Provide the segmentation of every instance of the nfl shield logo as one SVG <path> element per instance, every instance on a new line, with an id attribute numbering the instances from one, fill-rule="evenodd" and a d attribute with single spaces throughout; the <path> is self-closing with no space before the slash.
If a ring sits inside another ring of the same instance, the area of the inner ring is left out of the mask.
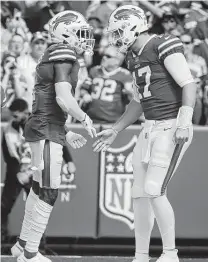
<path id="1" fill-rule="evenodd" d="M 133 213 L 133 205 L 131 195 L 131 189 L 133 182 L 133 174 L 132 161 L 133 149 L 137 141 L 137 136 L 133 136 L 130 142 L 124 146 L 120 148 L 110 148 L 105 152 L 101 152 L 100 188 L 99 205 L 101 210 L 104 215 L 110 218 L 114 219 L 119 220 L 127 224 L 131 230 L 134 228 Z"/>

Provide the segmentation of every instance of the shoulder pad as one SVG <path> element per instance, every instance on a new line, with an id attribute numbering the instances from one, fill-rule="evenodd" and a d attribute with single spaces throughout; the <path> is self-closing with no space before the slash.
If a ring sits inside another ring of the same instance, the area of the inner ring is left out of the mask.
<path id="1" fill-rule="evenodd" d="M 49 47 L 48 51 L 49 53 L 49 61 L 69 61 L 73 62 L 77 60 L 76 54 L 72 48 L 68 45 L 58 43 L 60 44 L 55 44 Z"/>
<path id="2" fill-rule="evenodd" d="M 166 34 L 162 35 L 157 36 L 156 44 L 156 48 L 158 53 L 159 59 L 160 59 L 164 60 L 167 56 L 171 54 L 180 52 L 183 53 L 183 45 L 180 39 L 179 38 L 172 35 Z"/>

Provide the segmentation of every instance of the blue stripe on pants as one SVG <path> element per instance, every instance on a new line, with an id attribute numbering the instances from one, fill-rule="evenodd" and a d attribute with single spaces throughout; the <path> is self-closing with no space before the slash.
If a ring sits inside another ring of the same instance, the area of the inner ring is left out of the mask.
<path id="1" fill-rule="evenodd" d="M 176 166 L 177 162 L 182 150 L 184 143 L 180 144 L 177 144 L 174 150 L 168 170 L 165 178 L 161 189 L 161 193 L 162 195 L 164 194 L 170 180 L 172 176 Z"/>
<path id="2" fill-rule="evenodd" d="M 45 140 L 44 148 L 43 150 L 43 154 L 44 168 L 42 172 L 42 187 L 50 188 L 50 142 L 49 140 Z"/>

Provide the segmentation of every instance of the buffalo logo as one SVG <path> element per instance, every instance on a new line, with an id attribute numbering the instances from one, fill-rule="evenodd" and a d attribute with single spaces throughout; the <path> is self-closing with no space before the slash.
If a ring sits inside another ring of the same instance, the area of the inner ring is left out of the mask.
<path id="1" fill-rule="evenodd" d="M 130 142 L 124 146 L 120 148 L 110 148 L 105 152 L 101 152 L 101 160 L 100 185 L 100 189 L 99 204 L 101 212 L 106 216 L 113 219 L 119 220 L 127 224 L 131 230 L 134 228 L 133 213 L 133 208 L 131 194 L 131 189 L 133 181 L 132 157 L 133 153 L 133 149 L 138 138 L 134 135 Z"/>
<path id="2" fill-rule="evenodd" d="M 63 23 L 62 22 L 66 25 L 68 25 L 77 20 L 78 16 L 72 13 L 68 14 L 66 14 L 60 17 L 58 17 L 54 20 L 52 24 L 55 24 L 54 29 L 54 30 L 58 27 L 59 23 Z"/>
<path id="3" fill-rule="evenodd" d="M 140 19 L 142 19 L 142 17 L 139 12 L 138 10 L 134 9 L 121 9 L 123 10 L 118 10 L 116 14 L 113 16 L 118 20 L 126 20 L 131 17 L 129 16 L 132 15 L 136 16 Z"/>

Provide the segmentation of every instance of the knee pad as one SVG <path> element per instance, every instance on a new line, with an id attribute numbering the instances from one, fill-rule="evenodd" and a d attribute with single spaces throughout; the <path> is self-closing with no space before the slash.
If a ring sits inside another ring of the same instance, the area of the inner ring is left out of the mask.
<path id="1" fill-rule="evenodd" d="M 33 192 L 37 195 L 39 195 L 39 189 L 40 191 L 39 183 L 38 182 L 33 180 L 32 183 L 32 188 Z"/>
<path id="2" fill-rule="evenodd" d="M 52 206 L 54 206 L 55 203 L 58 196 L 58 189 L 52 189 L 44 188 L 40 188 L 39 198 L 46 203 Z"/>
<path id="3" fill-rule="evenodd" d="M 161 195 L 161 187 L 157 182 L 150 180 L 149 180 L 145 182 L 145 186 L 144 187 L 145 193 L 149 195 L 151 197 L 157 197 Z"/>
<path id="4" fill-rule="evenodd" d="M 145 190 L 141 187 L 134 184 L 133 185 L 131 191 L 131 195 L 133 199 L 144 197 L 148 196 L 147 195 L 144 191 Z"/>

